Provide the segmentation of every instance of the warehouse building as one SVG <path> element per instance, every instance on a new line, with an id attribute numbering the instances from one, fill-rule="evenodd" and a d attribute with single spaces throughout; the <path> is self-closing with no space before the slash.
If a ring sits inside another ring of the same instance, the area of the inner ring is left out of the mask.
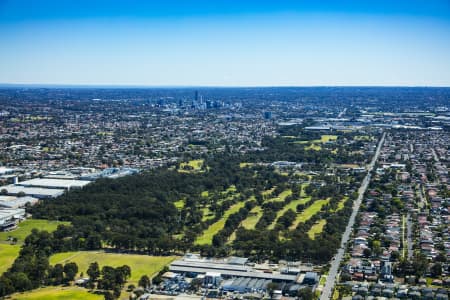
<path id="1" fill-rule="evenodd" d="M 28 203 L 32 205 L 36 204 L 39 200 L 36 198 L 28 196 L 23 197 L 9 196 L 0 196 L 0 207 L 16 209 L 16 208 L 20 208 L 26 206 Z"/>
<path id="2" fill-rule="evenodd" d="M 127 168 L 108 168 L 100 172 L 86 174 L 81 176 L 80 177 L 81 180 L 85 180 L 94 181 L 100 178 L 104 178 L 115 179 L 126 176 L 139 173 L 139 169 Z"/>
<path id="3" fill-rule="evenodd" d="M 240 277 L 238 278 L 234 278 L 226 280 L 222 285 L 222 291 L 227 292 L 251 293 L 265 293 L 267 289 L 268 284 L 272 282 L 271 280 L 265 279 L 248 278 L 244 277 Z"/>
<path id="4" fill-rule="evenodd" d="M 65 190 L 63 189 L 54 189 L 34 187 L 28 187 L 17 185 L 10 184 L 12 185 L 0 186 L 0 192 L 7 195 L 11 195 L 16 196 L 22 194 L 33 197 L 41 199 L 46 198 L 55 198 L 63 194 Z"/>
<path id="5" fill-rule="evenodd" d="M 29 180 L 25 181 L 15 184 L 17 185 L 27 187 L 45 188 L 54 189 L 63 189 L 68 191 L 72 189 L 80 189 L 90 183 L 90 181 L 80 180 L 67 180 L 63 179 L 41 178 L 36 178 Z"/>
<path id="6" fill-rule="evenodd" d="M 20 221 L 25 219 L 25 209 L 0 209 L 0 230 L 2 231 L 6 231 L 11 230 L 17 227 L 17 225 Z"/>
<path id="7" fill-rule="evenodd" d="M 214 273 L 220 273 L 222 278 L 231 278 L 240 277 L 260 279 L 269 280 L 277 282 L 293 282 L 297 280 L 299 274 L 284 274 L 273 271 L 263 271 L 257 270 L 245 264 L 248 260 L 245 258 L 238 258 L 232 257 L 225 261 L 221 261 L 196 257 L 197 256 L 187 255 L 186 257 L 172 262 L 169 268 L 172 272 L 187 274 L 205 274 L 209 272 Z"/>
<path id="8" fill-rule="evenodd" d="M 314 284 L 318 283 L 318 274 L 314 272 L 307 272 L 305 275 L 303 280 L 302 283 L 308 285 L 316 285 Z"/>
<path id="9" fill-rule="evenodd" d="M 8 168 L 4 167 L 0 167 L 0 175 L 4 175 L 13 174 L 15 171 L 15 169 Z"/>

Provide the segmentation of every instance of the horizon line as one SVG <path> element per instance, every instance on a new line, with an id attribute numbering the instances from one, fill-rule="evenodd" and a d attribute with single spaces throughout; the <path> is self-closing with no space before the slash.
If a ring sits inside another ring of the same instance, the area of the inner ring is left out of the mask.
<path id="1" fill-rule="evenodd" d="M 59 83 L 55 84 L 51 83 L 4 83 L 0 82 L 0 88 L 15 87 L 27 87 L 36 88 L 40 87 L 47 88 L 155 88 L 153 89 L 164 88 L 327 88 L 331 87 L 348 88 L 450 88 L 450 85 L 375 85 L 377 84 L 371 85 L 364 84 L 358 85 L 169 85 L 157 85 L 135 84 L 67 84 Z"/>

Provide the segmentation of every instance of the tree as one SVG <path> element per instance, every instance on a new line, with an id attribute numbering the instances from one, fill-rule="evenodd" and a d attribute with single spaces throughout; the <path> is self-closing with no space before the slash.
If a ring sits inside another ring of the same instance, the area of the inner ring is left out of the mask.
<path id="1" fill-rule="evenodd" d="M 131 291 L 134 291 L 135 287 L 136 288 L 134 284 L 130 284 L 129 286 L 128 284 L 127 291 L 133 292 Z"/>
<path id="2" fill-rule="evenodd" d="M 100 273 L 99 266 L 97 262 L 94 262 L 90 264 L 88 269 L 87 272 L 88 275 L 91 281 L 97 281 L 98 277 L 99 279 Z"/>
<path id="3" fill-rule="evenodd" d="M 350 274 L 345 272 L 346 273 L 342 272 L 344 273 L 341 273 L 340 278 L 340 282 L 344 282 L 351 281 L 351 276 Z"/>
<path id="4" fill-rule="evenodd" d="M 198 291 L 202 284 L 202 279 L 200 278 L 194 278 L 191 282 L 189 289 L 194 292 Z"/>
<path id="5" fill-rule="evenodd" d="M 143 275 L 139 280 L 138 284 L 139 286 L 144 288 L 148 288 L 150 285 L 151 284 L 150 279 L 147 275 Z"/>
<path id="6" fill-rule="evenodd" d="M 273 292 L 278 288 L 278 284 L 274 282 L 270 282 L 267 286 L 267 290 L 269 294 L 272 298 L 273 295 Z"/>
<path id="7" fill-rule="evenodd" d="M 78 267 L 76 263 L 74 262 L 70 262 L 64 265 L 65 280 L 66 282 L 73 281 L 75 277 L 78 272 Z"/>
<path id="8" fill-rule="evenodd" d="M 442 267 L 441 263 L 436 263 L 432 265 L 430 269 L 431 276 L 434 278 L 439 277 L 442 273 Z"/>
<path id="9" fill-rule="evenodd" d="M 21 272 L 17 272 L 19 273 L 12 273 L 10 279 L 13 284 L 16 291 L 21 291 L 21 292 L 32 289 L 33 287 L 32 283 L 26 274 Z"/>
<path id="10" fill-rule="evenodd" d="M 372 244 L 373 253 L 377 256 L 378 256 L 382 253 L 381 242 L 378 240 L 374 240 Z"/>
<path id="11" fill-rule="evenodd" d="M 308 288 L 303 288 L 298 291 L 298 295 L 299 299 L 306 300 L 312 300 L 313 298 L 313 293 L 311 289 L 312 288 L 306 287 Z"/>
<path id="12" fill-rule="evenodd" d="M 116 269 L 122 276 L 125 281 L 131 276 L 131 269 L 128 265 L 124 265 L 120 267 L 119 267 Z"/>
<path id="13" fill-rule="evenodd" d="M 107 292 L 104 293 L 104 299 L 107 300 L 115 300 L 116 298 L 113 294 L 113 293 L 107 291 Z"/>
<path id="14" fill-rule="evenodd" d="M 62 283 L 64 278 L 64 273 L 63 275 L 64 269 L 62 264 L 56 264 L 53 268 L 50 273 L 51 282 L 55 285 L 58 285 Z"/>
<path id="15" fill-rule="evenodd" d="M 393 261 L 397 261 L 400 257 L 400 255 L 399 251 L 392 251 L 391 254 L 390 260 Z"/>
<path id="16" fill-rule="evenodd" d="M 99 285 L 98 283 L 99 288 L 107 290 L 112 290 L 116 284 L 116 271 L 113 267 L 109 266 L 103 266 L 101 272 L 102 277 L 100 281 L 99 279 Z"/>
<path id="17" fill-rule="evenodd" d="M 224 243 L 224 238 L 220 232 L 216 234 L 213 237 L 212 242 L 213 246 L 218 248 L 222 246 Z"/>
<path id="18" fill-rule="evenodd" d="M 444 264 L 447 260 L 446 254 L 443 253 L 445 252 L 441 252 L 436 256 L 435 260 L 438 262 L 444 262 Z"/>
<path id="19" fill-rule="evenodd" d="M 338 284 L 337 289 L 339 293 L 339 299 L 342 299 L 344 297 L 352 294 L 352 291 L 351 286 L 347 285 L 339 285 Z"/>
<path id="20" fill-rule="evenodd" d="M 123 271 L 120 266 L 114 270 L 114 274 L 115 278 L 114 279 L 112 288 L 115 289 L 116 287 L 120 287 L 124 286 L 127 277 L 126 275 L 126 271 Z"/>
<path id="21" fill-rule="evenodd" d="M 421 277 L 426 273 L 428 266 L 428 261 L 426 257 L 424 255 L 420 254 L 414 257 L 412 265 L 414 269 L 414 272 L 417 277 Z"/>
<path id="22" fill-rule="evenodd" d="M 101 239 L 100 235 L 96 234 L 90 234 L 86 240 L 86 248 L 89 250 L 93 250 L 100 249 L 101 247 Z"/>
<path id="23" fill-rule="evenodd" d="M 370 257 L 372 253 L 370 249 L 371 248 L 365 248 L 363 251 L 363 253 L 364 257 L 368 258 Z"/>
<path id="24" fill-rule="evenodd" d="M 120 297 L 121 291 L 122 290 L 121 286 L 117 286 L 117 284 L 113 289 L 113 294 L 116 299 Z"/>
<path id="25" fill-rule="evenodd" d="M 0 278 L 0 297 L 2 297 L 10 294 L 14 292 L 14 287 L 10 279 L 3 276 L 1 277 Z"/>

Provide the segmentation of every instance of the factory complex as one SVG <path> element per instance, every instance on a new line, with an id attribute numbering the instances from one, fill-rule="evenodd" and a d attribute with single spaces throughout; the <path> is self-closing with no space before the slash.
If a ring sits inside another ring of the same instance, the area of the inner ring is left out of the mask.
<path id="1" fill-rule="evenodd" d="M 169 267 L 170 272 L 164 275 L 168 278 L 179 275 L 191 278 L 199 278 L 202 282 L 204 288 L 216 290 L 224 294 L 230 293 L 247 294 L 263 294 L 267 292 L 270 283 L 276 283 L 278 293 L 285 295 L 297 295 L 298 290 L 308 287 L 314 289 L 319 281 L 319 277 L 317 273 L 313 271 L 312 266 L 298 262 L 280 262 L 277 264 L 271 264 L 267 262 L 262 264 L 251 263 L 247 258 L 239 257 L 230 257 L 222 259 L 214 258 L 204 258 L 194 254 L 186 254 L 183 258 L 173 261 Z"/>

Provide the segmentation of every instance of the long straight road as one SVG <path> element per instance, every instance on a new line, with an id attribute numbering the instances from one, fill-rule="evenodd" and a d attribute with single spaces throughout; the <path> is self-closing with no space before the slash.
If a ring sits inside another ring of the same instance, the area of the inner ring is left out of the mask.
<path id="1" fill-rule="evenodd" d="M 353 206 L 353 211 L 351 215 L 345 231 L 342 237 L 340 248 L 339 248 L 334 260 L 332 261 L 327 279 L 321 295 L 320 300 L 326 300 L 331 299 L 333 288 L 335 284 L 336 278 L 339 268 L 341 262 L 345 252 L 345 248 L 350 236 L 355 220 L 357 214 L 359 210 L 364 194 L 367 189 L 371 177 L 371 173 L 379 156 L 381 148 L 384 142 L 385 138 L 385 133 L 384 132 L 379 142 L 374 156 L 370 164 L 369 163 L 367 174 L 362 183 L 358 191 L 358 197 Z"/>

